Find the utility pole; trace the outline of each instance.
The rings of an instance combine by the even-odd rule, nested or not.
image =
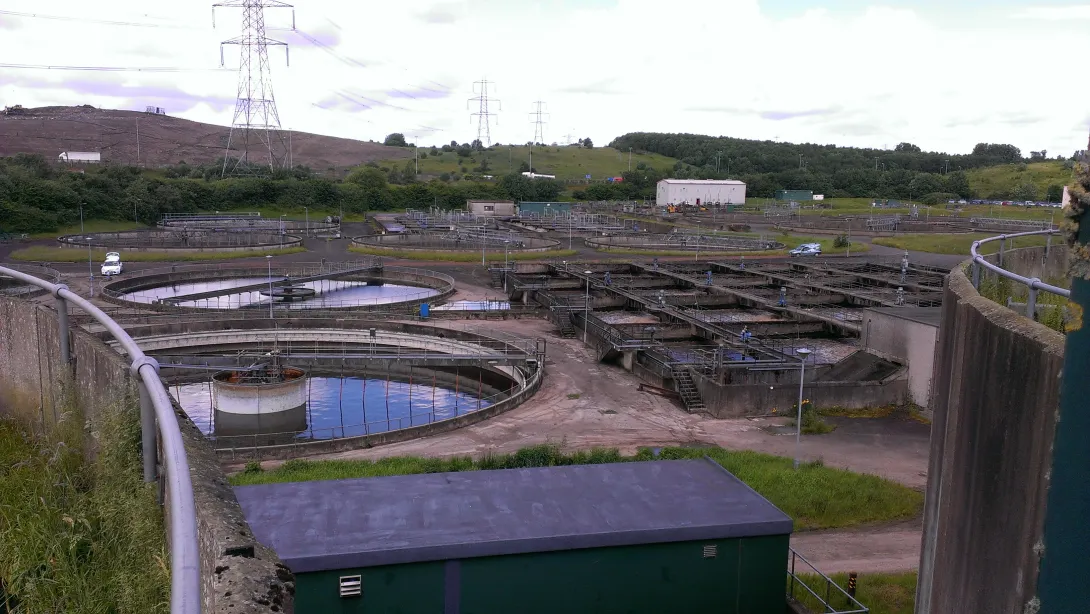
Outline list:
[[[136,124],[137,158],[137,165],[142,167],[141,158],[140,132],[139,122],[139,118],[137,116],[136,120]]]
[[[221,43],[221,66],[225,65],[223,53],[223,45],[237,45],[241,48],[238,85],[235,108],[221,175],[250,173],[251,155],[266,158],[269,170],[273,171],[284,162],[283,154],[286,147],[274,96],[268,54],[268,46],[281,46],[285,48],[286,60],[289,59],[287,43],[266,37],[265,31],[264,8],[294,8],[290,4],[277,0],[223,0],[213,5],[213,27],[215,27],[215,7],[242,8],[242,34]],[[231,150],[232,144],[241,149],[233,159]],[[294,9],[292,15],[292,31],[296,31]]]
[[[632,147],[629,147],[629,151],[628,170],[631,171],[632,169]]]
[[[799,154],[799,169],[801,170],[803,166],[803,154]]]
[[[490,84],[493,88],[496,84],[484,79],[473,83],[474,91],[477,96],[470,99],[467,104],[474,102],[478,102],[478,110],[471,114],[471,119],[476,118],[478,123],[477,140],[485,147],[491,146],[490,128],[491,122],[497,115],[489,110],[489,103],[494,101],[501,112],[503,108],[498,99],[490,99],[488,91]]]
[[[534,109],[530,114],[535,127],[534,136],[529,146],[529,162],[531,177],[534,172],[532,161],[532,150],[535,143],[540,143],[544,144],[544,124],[547,123],[549,114],[543,111],[546,105],[544,101],[538,100],[533,103]]]

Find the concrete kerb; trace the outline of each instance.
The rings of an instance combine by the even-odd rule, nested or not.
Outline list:
[[[732,239],[738,242],[737,246],[718,245],[712,242],[691,241],[684,243],[669,242],[668,238],[674,235],[668,233],[656,235],[624,235],[600,237],[589,237],[585,239],[585,244],[595,250],[603,252],[618,252],[655,250],[715,254],[726,254],[765,251],[772,252],[786,248],[783,243],[772,240],[763,240],[753,237],[738,237],[707,235],[709,241]],[[694,238],[706,235],[689,235]]]

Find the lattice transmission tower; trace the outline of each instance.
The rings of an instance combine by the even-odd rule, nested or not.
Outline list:
[[[538,143],[545,144],[544,127],[548,121],[549,113],[545,112],[546,102],[538,100],[533,103],[534,109],[530,114],[531,119],[535,125],[535,131],[532,143]]]
[[[490,85],[494,87],[495,83],[484,80],[474,82],[474,92],[477,96],[468,100],[467,109],[472,102],[478,102],[478,111],[471,114],[471,123],[474,117],[478,122],[477,139],[486,147],[491,147],[490,126],[494,117],[498,126],[498,117],[496,113],[490,112],[490,103],[495,103],[498,109],[502,112],[502,103],[497,99],[489,98],[488,91]]]
[[[285,160],[286,146],[274,97],[268,54],[268,46],[283,46],[288,60],[288,43],[268,38],[265,33],[264,8],[294,8],[289,4],[276,0],[226,0],[213,4],[213,26],[215,27],[215,7],[242,8],[242,35],[221,42],[221,66],[225,66],[223,49],[224,45],[238,45],[241,51],[236,103],[221,174],[244,174],[253,172],[256,165],[268,165],[270,170],[276,170]],[[292,15],[292,30],[295,31],[294,9]],[[232,146],[236,147],[237,154],[232,155]]]

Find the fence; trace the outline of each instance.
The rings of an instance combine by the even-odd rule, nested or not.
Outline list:
[[[199,614],[201,610],[201,590],[196,512],[188,461],[180,430],[170,398],[158,374],[159,368],[155,360],[147,356],[122,327],[91,303],[68,289],[66,285],[58,285],[11,268],[0,267],[0,274],[46,290],[56,298],[61,360],[71,364],[69,333],[68,303],[72,303],[92,317],[114,338],[132,360],[130,372],[139,381],[143,464],[143,477],[146,482],[156,481],[157,445],[163,449],[166,487],[169,494],[169,511],[167,516],[170,527],[171,570],[171,614]],[[156,427],[160,438],[156,442]]]
[[[869,608],[863,605],[834,581],[815,567],[806,559],[794,550],[789,548],[791,556],[790,566],[788,570],[788,597],[812,608],[815,604],[822,608],[822,614],[866,614],[870,612]],[[817,576],[816,581],[813,577],[810,581],[824,585],[815,589],[808,584],[806,579],[800,577],[799,573],[803,574]],[[799,560],[806,566],[800,570],[797,564]],[[841,602],[843,606],[833,605]]]
[[[1046,257],[1051,247],[1051,236],[1059,232],[1055,230],[1045,230],[1001,235],[974,242],[970,250],[972,258],[972,283],[979,292],[981,281],[981,272],[985,269],[1001,277],[1026,285],[1028,289],[1028,296],[1026,314],[1036,321],[1036,314],[1037,296],[1040,291],[1046,291],[1070,299],[1070,290],[1044,283],[1038,278],[1028,278],[1006,270],[1002,268],[1007,239],[1029,236],[1044,235],[1048,236],[1045,251]],[[981,245],[1000,240],[1000,250],[998,254],[998,265],[988,262],[985,257],[979,254],[978,250]]]

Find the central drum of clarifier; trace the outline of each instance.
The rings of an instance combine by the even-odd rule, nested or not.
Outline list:
[[[290,367],[268,366],[249,371],[235,370],[217,372],[212,379],[212,397],[215,414],[215,432],[225,435],[238,435],[295,432],[306,430],[307,380],[306,371]]]

